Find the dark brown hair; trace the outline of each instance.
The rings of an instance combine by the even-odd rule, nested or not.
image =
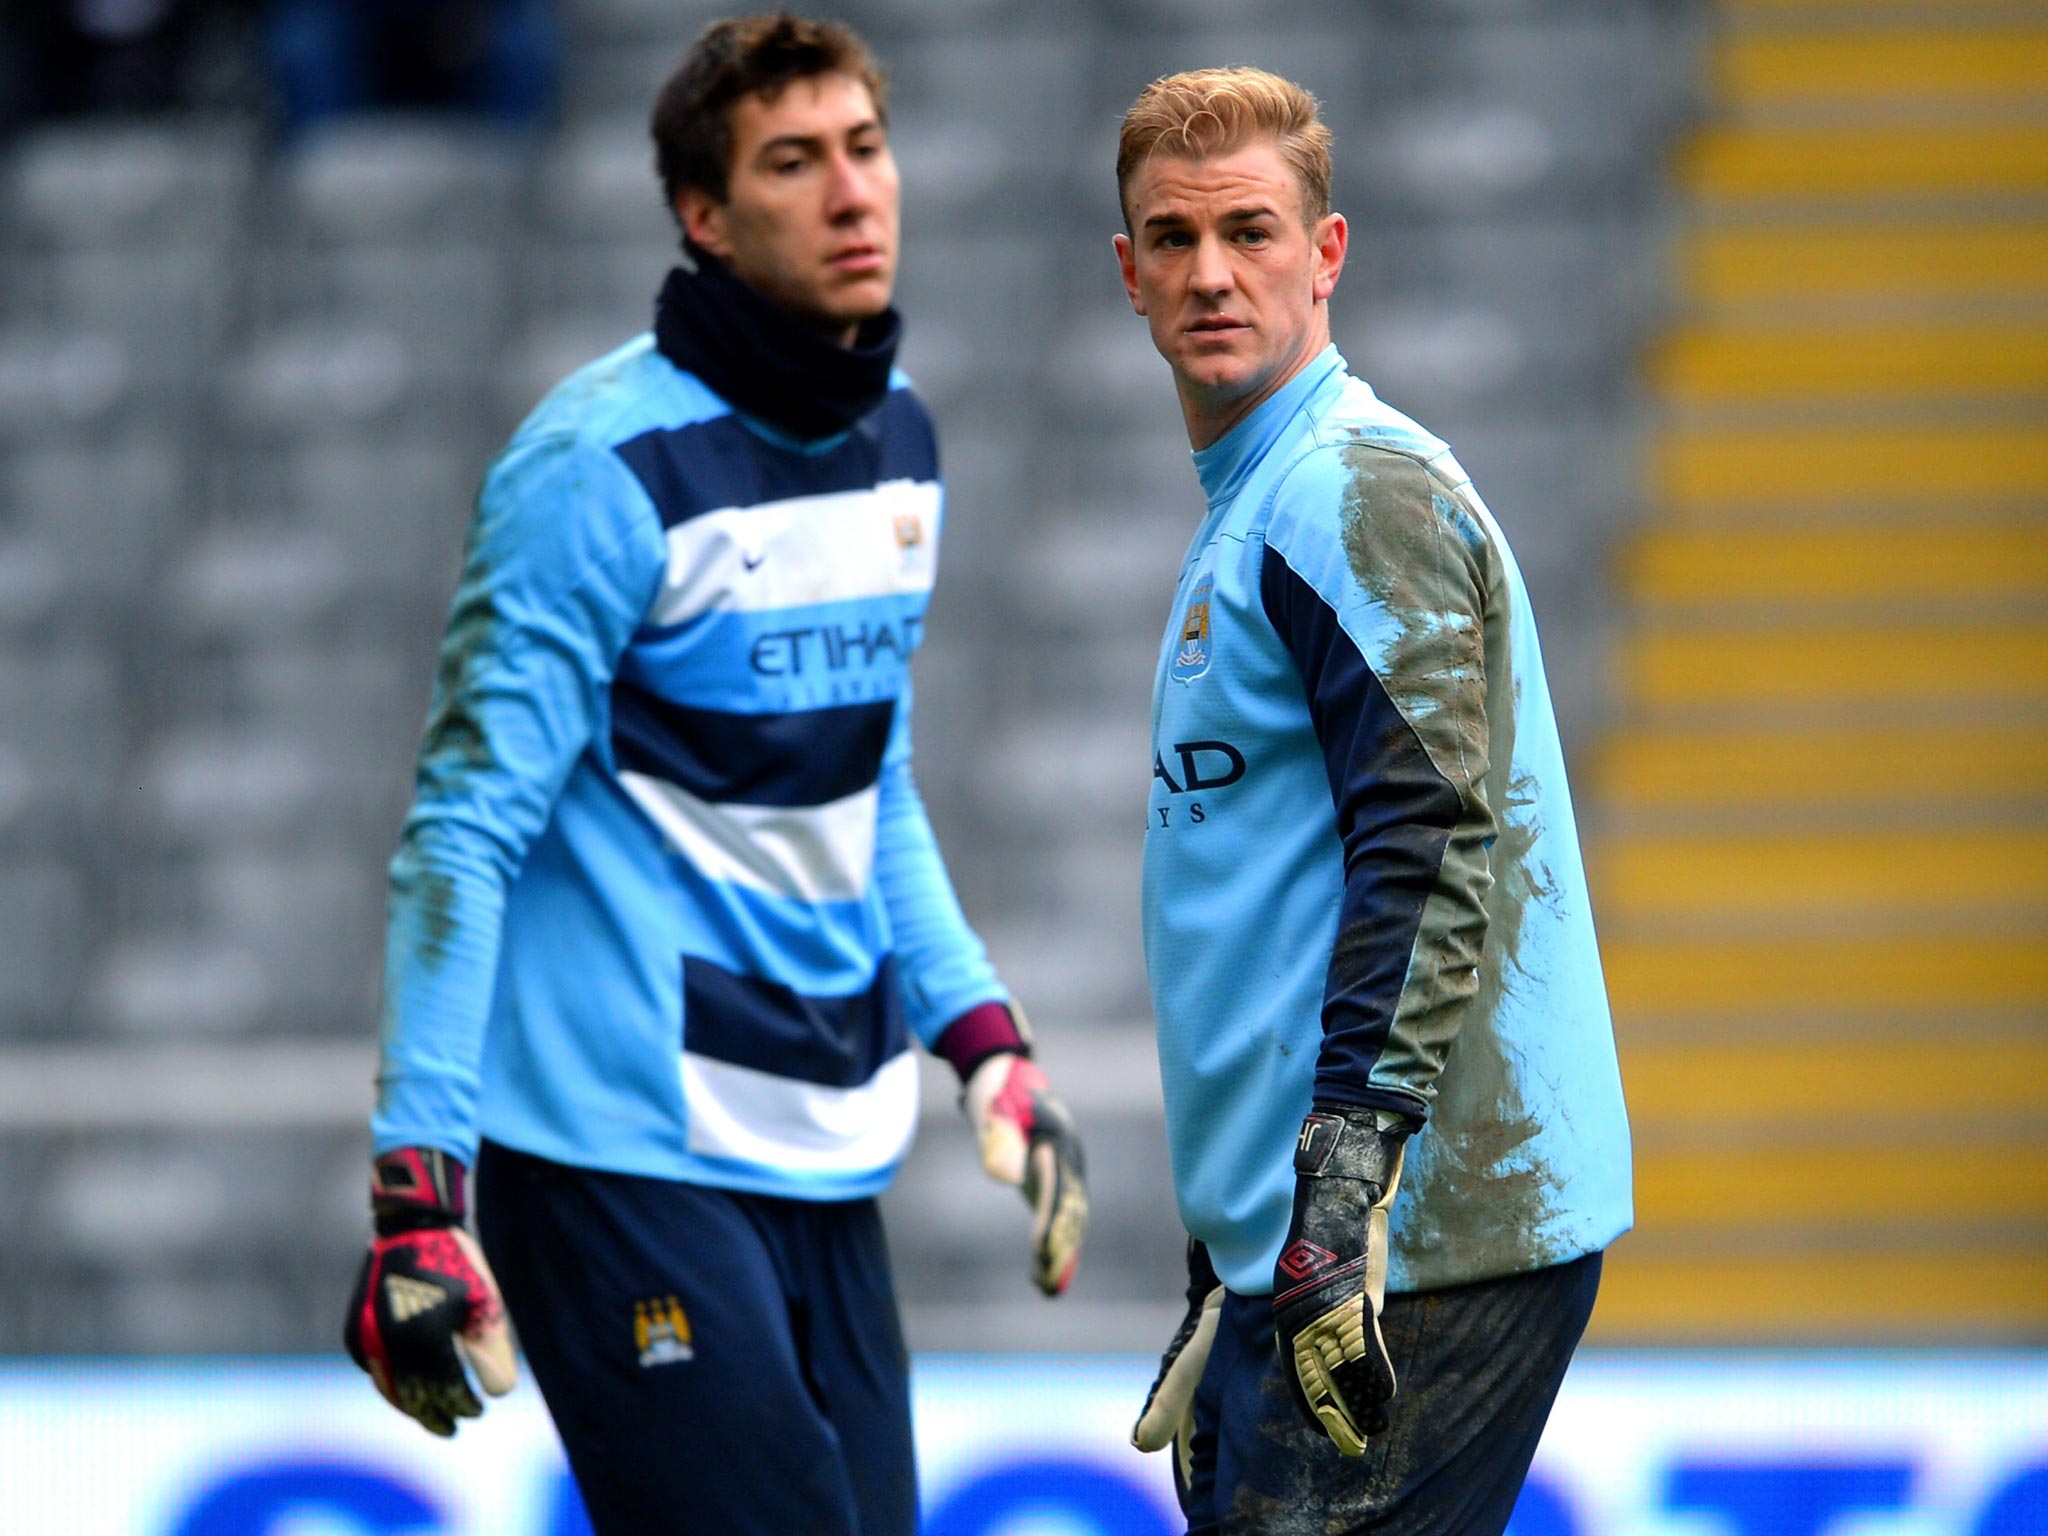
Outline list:
[[[843,24],[805,19],[783,11],[770,15],[721,20],[709,26],[686,53],[657,95],[650,124],[664,196],[672,212],[681,191],[694,187],[723,202],[728,192],[733,148],[730,114],[734,104],[753,94],[772,102],[790,83],[827,74],[846,74],[867,86],[879,117],[886,121],[886,78],[861,37]]]

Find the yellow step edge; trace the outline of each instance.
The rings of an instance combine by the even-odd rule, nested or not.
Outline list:
[[[1620,1029],[1647,1022],[1758,1019],[1784,1015],[1922,1014],[1940,1017],[1966,1011],[2048,1011],[2048,945],[2037,935],[1931,937],[1899,935],[1830,939],[1782,937],[1752,940],[1630,939],[1609,932],[1601,946],[1611,1003]]]
[[[1825,1123],[1844,1122],[1868,1129],[1888,1118],[1924,1116],[1930,1104],[1967,1104],[1970,1119],[1980,1122],[2015,1116],[2048,1116],[2048,1036],[1957,1036],[1952,1030],[1940,1036],[1853,1036],[1795,1040],[1768,1038],[1752,1042],[1634,1042],[1623,1033],[1619,1052],[1630,1119],[1640,1147],[1661,1135],[1721,1135],[1790,1126],[1807,1132]]]
[[[1880,23],[1893,14],[1920,16],[1936,10],[1949,10],[1967,18],[1981,14],[2008,10],[2029,14],[2039,13],[2040,0],[1720,0],[1712,8],[1725,18],[1743,22],[1768,22],[1773,24],[1802,13],[1828,14],[1852,11],[1858,18]]]
[[[1671,402],[1690,405],[1769,400],[1816,400],[1975,399],[2048,393],[2048,324],[2004,322],[1950,323],[1818,328],[1775,325],[1746,328],[1689,326],[1672,332],[1649,353],[1646,372],[1651,389]]]
[[[1640,603],[1795,602],[1976,599],[1988,602],[2048,596],[2048,521],[1950,526],[1652,528],[1636,535],[1624,548],[1619,568],[1623,589]]]
[[[2018,799],[2048,797],[2048,725],[2013,724],[1757,732],[1629,728],[1612,732],[1597,744],[1585,782],[1590,806],[1627,810],[1711,811],[1730,807],[1808,805],[1835,807],[1883,802],[1951,803],[1980,797]]]
[[[1617,659],[1624,701],[1656,710],[1695,705],[1834,705],[1879,702],[1947,704],[2009,700],[2016,711],[2038,713],[2048,706],[2048,625],[1962,625],[1801,631],[1677,629],[1640,631],[1625,642]]]
[[[2048,94],[2048,33],[2037,27],[1953,25],[1949,27],[1796,33],[1743,33],[1726,36],[1711,53],[1710,81],[1720,100],[1748,106],[1854,101],[1962,98],[1982,102]]]
[[[2048,427],[2034,422],[1895,426],[1772,426],[1666,429],[1651,448],[1651,481],[1656,497],[1679,510],[1721,511],[1747,505],[1777,508],[1800,503],[1923,502],[1948,508],[1965,501],[2036,501],[2048,497]]]
[[[2048,225],[1785,225],[1697,228],[1684,239],[1677,256],[1682,289],[1695,303],[1710,306],[1789,300],[1827,301],[1885,297],[1933,300],[2048,294]]]
[[[1642,1232],[1694,1234],[1769,1226],[1807,1226],[1823,1230],[1864,1225],[1881,1228],[1900,1220],[1903,1194],[1899,1178],[1887,1174],[1887,1159],[1897,1155],[1894,1144],[1882,1142],[1857,1146],[1788,1146],[1764,1149],[1637,1153],[1635,1163],[1636,1222]],[[2048,1149],[2026,1146],[1940,1145],[1914,1160],[1910,1199],[1917,1211],[1936,1213],[1942,1223],[2048,1222]]]
[[[1690,194],[1707,200],[1880,198],[1888,201],[1915,196],[2036,195],[2048,190],[2048,129],[2027,125],[1790,128],[1720,128],[1707,130],[1681,148],[1674,165],[1677,183]]]
[[[1849,919],[1920,912],[1965,915],[1979,910],[2008,911],[2015,906],[2048,906],[2048,831],[2009,828],[1996,830],[1875,830],[1805,834],[1656,836],[1626,835],[1599,838],[1589,846],[1589,876],[1605,919],[1627,923],[1698,917],[1765,921],[1816,914]]]
[[[1695,1257],[1656,1253],[1636,1238],[1624,1238],[1605,1259],[1600,1292],[1587,1337],[1593,1344],[1778,1342],[1807,1343],[1881,1341],[1894,1347],[1920,1340],[1979,1338],[2001,1341],[2048,1336],[2048,1254],[2005,1251],[1975,1252],[1934,1241],[1917,1250],[1871,1253],[1766,1253],[1720,1257]]]

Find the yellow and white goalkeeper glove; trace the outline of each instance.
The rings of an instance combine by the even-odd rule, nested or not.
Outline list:
[[[1153,1452],[1174,1445],[1183,1485],[1191,1481],[1195,1393],[1211,1350],[1219,1321],[1224,1288],[1215,1272],[1205,1245],[1190,1237],[1187,1254],[1187,1312],[1161,1359],[1159,1370],[1131,1433],[1132,1445],[1142,1452]]]
[[[1033,1280],[1047,1296],[1057,1296],[1067,1289],[1078,1263],[1088,1211],[1084,1154],[1069,1113],[1051,1092],[1043,1072],[1025,1055],[1006,1052],[986,1059],[969,1077],[963,1095],[965,1110],[978,1139],[983,1167],[993,1179],[1020,1187],[1034,1214],[1031,1237]]]
[[[1294,1152],[1297,1181],[1291,1224],[1276,1265],[1273,1304],[1280,1371],[1303,1414],[1347,1456],[1362,1455],[1367,1438],[1385,1429],[1397,1382],[1379,1327],[1386,1279],[1389,1210],[1398,1188],[1406,1141],[1414,1122],[1389,1111],[1345,1105],[1316,1105],[1304,1119]]]
[[[962,1105],[977,1137],[983,1169],[998,1181],[1020,1188],[1033,1212],[1032,1263],[1034,1282],[1047,1296],[1058,1296],[1068,1287],[1077,1266],[1088,1209],[1084,1155],[1070,1115],[1051,1091],[1043,1073],[1030,1058],[1031,1035],[1021,1010],[1014,1003],[989,1002],[968,1010],[942,1033],[933,1048],[952,1063],[963,1084]]]

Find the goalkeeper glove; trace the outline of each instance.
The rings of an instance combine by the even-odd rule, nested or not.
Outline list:
[[[477,1418],[483,1409],[462,1368],[465,1359],[486,1392],[497,1397],[509,1392],[517,1379],[512,1347],[499,1290],[479,1246],[464,1227],[466,1174],[462,1164],[439,1150],[410,1147],[384,1154],[373,1162],[372,1195],[374,1237],[358,1275],[344,1330],[345,1348],[390,1403],[437,1435],[453,1436],[456,1418]]]
[[[1224,1288],[1213,1268],[1205,1244],[1190,1238],[1187,1251],[1188,1280],[1186,1314],[1161,1359],[1159,1370],[1131,1433],[1132,1445],[1142,1452],[1153,1452],[1173,1443],[1184,1487],[1192,1481],[1193,1400],[1217,1331]]]
[[[1021,1050],[1012,1048],[987,1056],[966,1076],[962,1103],[978,1138],[983,1168],[998,1181],[1020,1187],[1034,1214],[1032,1231],[1033,1279],[1043,1293],[1055,1297],[1066,1290],[1077,1267],[1088,1210],[1084,1155],[1069,1113],[1051,1092],[1043,1072]],[[1021,1043],[1028,1050],[1029,1036],[1015,1007],[1009,1008]]]
[[[1397,1383],[1379,1327],[1386,1276],[1389,1210],[1398,1186],[1406,1136],[1415,1128],[1410,1120],[1388,1111],[1344,1105],[1315,1107],[1304,1119],[1294,1152],[1297,1181],[1291,1224],[1275,1269],[1274,1313],[1280,1370],[1301,1410],[1347,1456],[1361,1455],[1368,1436],[1383,1431]]]

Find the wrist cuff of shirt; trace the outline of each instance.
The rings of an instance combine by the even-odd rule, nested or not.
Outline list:
[[[1007,1052],[1030,1056],[1030,1042],[1009,1004],[988,1001],[974,1007],[957,1018],[942,1031],[933,1047],[934,1053],[948,1060],[963,1086],[980,1065],[993,1056]]]
[[[462,1224],[467,1214],[466,1169],[458,1159],[440,1149],[411,1146],[394,1149],[373,1159],[371,1198],[374,1230],[382,1238],[408,1231]]]
[[[1421,1095],[1402,1089],[1360,1086],[1345,1082],[1327,1080],[1320,1072],[1313,1086],[1313,1102],[1318,1107],[1359,1107],[1391,1111],[1413,1121],[1413,1128],[1419,1128],[1429,1118],[1430,1104]]]

